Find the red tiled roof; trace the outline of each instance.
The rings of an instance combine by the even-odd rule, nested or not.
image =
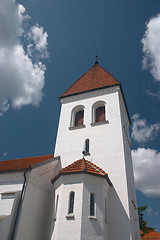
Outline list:
[[[97,63],[94,66],[80,78],[69,88],[62,94],[60,98],[63,97],[89,91],[94,90],[101,88],[108,87],[119,83],[112,75],[105,70]]]
[[[0,172],[9,171],[20,170],[25,169],[29,169],[30,166],[37,163],[47,160],[54,157],[54,155],[52,154],[50,155],[41,156],[35,157],[26,158],[16,159],[10,160],[0,161]]]
[[[142,237],[140,238],[143,240],[160,240],[160,233],[156,232],[158,231],[153,231],[148,233],[147,233]]]
[[[60,170],[59,174],[55,176],[52,180],[52,182],[56,181],[61,175],[66,174],[80,173],[84,173],[93,174],[99,176],[104,177],[108,180],[110,185],[111,185],[111,183],[108,177],[108,174],[100,168],[91,162],[83,158],[83,159],[78,160],[64,168]]]

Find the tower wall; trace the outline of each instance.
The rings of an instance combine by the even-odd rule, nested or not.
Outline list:
[[[133,225],[138,225],[134,223],[135,219],[131,219],[135,210],[132,205],[132,197],[129,188],[132,187],[135,196],[135,193],[132,166],[128,134],[129,121],[121,91],[120,86],[114,86],[89,92],[67,97],[61,99],[62,106],[55,149],[55,156],[61,155],[62,167],[66,166],[82,157],[83,146],[86,138],[90,139],[90,155],[84,157],[89,160],[90,160],[107,172],[112,182],[114,189],[110,195],[110,214],[111,212],[110,221],[114,224],[114,228],[110,227],[110,239],[117,240],[118,232],[122,234],[120,239],[135,239],[131,237],[136,233],[133,233],[137,227],[131,227],[131,221],[133,221]],[[101,101],[105,103],[106,111],[106,122],[93,124],[93,112],[92,108],[95,103]],[[74,127],[71,126],[71,120],[72,110],[79,105],[84,106],[84,127]],[[117,222],[117,224],[113,223]]]

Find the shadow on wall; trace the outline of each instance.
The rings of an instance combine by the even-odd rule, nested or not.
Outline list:
[[[97,237],[97,239],[115,240],[119,239],[120,240],[126,240],[130,239],[130,221],[126,212],[113,186],[108,189],[107,196],[108,194],[107,201],[108,199],[107,209],[105,210],[105,201],[106,193],[103,192],[105,191],[100,190],[100,187],[95,185],[95,193],[96,191],[95,198],[95,212],[96,221],[94,218],[88,219],[86,218],[82,220],[85,222],[83,226],[84,233],[86,231],[87,233],[88,229],[90,229],[90,233],[88,236],[89,238],[92,231]],[[86,191],[89,193],[91,189],[88,185]],[[107,219],[105,219],[105,212],[106,210],[107,212]],[[88,212],[87,208],[86,207],[83,211],[84,212]],[[89,203],[89,198],[85,201]],[[94,192],[94,189],[92,185],[92,189]]]
[[[111,187],[109,191],[109,230],[109,239],[115,240],[120,239],[118,240],[130,239],[130,230],[131,232],[130,225],[130,221],[126,212],[114,188],[115,187]]]

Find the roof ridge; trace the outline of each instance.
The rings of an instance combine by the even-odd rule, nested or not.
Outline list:
[[[82,159],[78,160],[67,166],[61,169],[58,174],[54,177],[51,179],[52,183],[56,181],[61,175],[66,174],[82,173],[86,173],[95,175],[100,176],[106,178],[106,179],[111,186],[111,183],[108,177],[108,174],[103,170],[91,162],[92,161],[87,160],[83,157]]]
[[[93,167],[100,173],[104,175],[106,175],[107,173],[93,163],[87,160],[88,164]],[[106,174],[104,174],[104,173],[105,173]]]
[[[0,172],[10,171],[14,171],[16,170],[21,171],[19,170],[29,169],[31,165],[33,165],[37,163],[39,163],[54,157],[54,154],[49,154],[51,155],[46,155],[34,157],[30,157],[17,159],[8,160],[0,161]]]
[[[87,171],[86,165],[86,161],[84,157],[83,156],[82,163],[82,167],[83,171]]]
[[[54,156],[54,154],[47,154],[49,155],[44,155],[40,156],[30,157],[19,158],[4,160],[0,161],[1,162],[12,161],[23,160],[30,159],[41,158],[50,156]]]

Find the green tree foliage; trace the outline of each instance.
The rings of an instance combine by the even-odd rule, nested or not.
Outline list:
[[[155,229],[147,226],[147,222],[143,219],[144,214],[143,213],[147,208],[149,206],[146,205],[138,208],[139,221],[140,229],[141,229],[143,233],[142,232],[141,236],[145,236],[143,235],[149,232],[154,231],[155,231]]]

